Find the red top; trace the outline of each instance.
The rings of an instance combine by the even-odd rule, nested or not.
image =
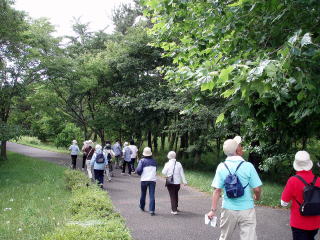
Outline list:
[[[291,202],[290,222],[290,226],[304,230],[314,230],[320,228],[320,216],[302,216],[299,211],[299,205],[297,202],[298,200],[301,204],[303,201],[303,191],[305,184],[299,179],[295,177],[290,177],[288,180],[281,197],[281,200],[287,202]],[[295,173],[302,177],[307,183],[311,183],[314,179],[314,175],[311,170],[307,171],[299,171]],[[320,187],[320,176],[318,178],[315,185]]]

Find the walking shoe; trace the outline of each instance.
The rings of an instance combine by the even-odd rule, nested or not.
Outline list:
[[[155,216],[155,212],[150,212],[150,214],[151,216]]]
[[[176,211],[171,211],[171,214],[176,215],[179,213]]]
[[[143,208],[139,205],[140,210],[144,212],[145,211],[144,208]]]

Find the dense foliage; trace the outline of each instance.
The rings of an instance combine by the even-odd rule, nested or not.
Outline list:
[[[211,0],[147,0],[135,1],[134,6],[124,5],[114,10],[112,18],[115,25],[115,31],[109,34],[102,31],[89,32],[89,23],[74,22],[74,35],[65,37],[63,42],[49,34],[55,30],[46,19],[31,20],[24,14],[13,9],[8,1],[1,0],[11,12],[20,17],[10,23],[18,30],[13,34],[7,30],[1,39],[12,39],[0,42],[3,50],[1,54],[8,58],[12,56],[13,69],[15,74],[11,74],[12,67],[7,60],[2,61],[1,70],[8,78],[2,77],[0,97],[5,98],[7,113],[1,110],[2,124],[21,125],[33,135],[44,141],[54,142],[58,146],[68,146],[73,138],[81,141],[90,138],[97,141],[134,139],[139,147],[145,144],[152,146],[154,152],[174,149],[188,166],[206,168],[209,158],[217,162],[222,160],[221,147],[223,141],[238,134],[244,137],[249,160],[262,170],[286,178],[290,171],[293,154],[297,149],[308,149],[315,157],[317,153],[313,147],[319,137],[319,64],[320,52],[319,19],[320,2],[315,0],[257,0],[239,0],[233,1]],[[14,130],[10,136],[19,136]],[[8,14],[0,17],[12,16]]]

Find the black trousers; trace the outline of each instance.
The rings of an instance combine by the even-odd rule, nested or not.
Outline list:
[[[95,180],[99,181],[98,182],[98,186],[99,184],[101,188],[103,188],[104,178],[104,170],[98,170],[94,169],[94,176]]]
[[[131,162],[123,161],[123,164],[122,173],[125,173],[126,165],[128,165],[128,172],[130,176],[132,171],[131,166]]]
[[[83,155],[82,162],[82,168],[85,168],[86,160],[87,156],[86,158],[86,155]]]
[[[76,165],[77,155],[71,155],[72,163],[72,168],[75,169],[76,169]]]
[[[135,165],[134,167],[136,158],[131,158],[131,163],[130,161],[132,171],[135,171]]]
[[[178,207],[178,193],[180,189],[180,184],[171,184],[167,185],[167,187],[169,194],[171,202],[171,207],[172,211],[176,212]]]
[[[305,230],[292,227],[291,228],[292,230],[293,240],[315,240],[315,236],[317,235],[318,229],[312,230]]]

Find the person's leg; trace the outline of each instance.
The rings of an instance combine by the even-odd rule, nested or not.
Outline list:
[[[237,217],[236,211],[226,209],[222,208],[221,210],[221,214],[220,225],[221,232],[219,240],[230,240],[232,239],[232,235],[235,229],[237,224],[237,220],[238,216]]]
[[[125,173],[126,163],[126,161],[123,161],[122,169],[122,173]]]
[[[132,172],[135,172],[135,165],[134,167],[135,163],[135,158],[131,158],[131,166]]]
[[[82,162],[82,170],[84,170],[86,162],[86,155],[83,155]]]
[[[77,155],[71,155],[72,163],[72,168],[75,169],[76,169],[76,163]]]
[[[175,197],[176,203],[175,201],[176,207],[176,211],[178,211],[178,202],[179,200],[178,195],[180,188],[180,184],[175,184]]]
[[[131,162],[127,162],[128,168],[128,172],[130,176],[132,171],[131,165]]]
[[[111,176],[109,166],[109,164],[108,164],[105,170],[107,179],[109,181],[111,181]]]
[[[149,187],[149,210],[151,214],[154,214],[155,210],[155,192],[156,182],[152,181],[150,181],[148,185]]]
[[[175,197],[174,197],[175,195],[174,190],[174,186],[173,184],[169,184],[168,186],[167,184],[167,189],[169,193],[171,205],[171,209],[173,212],[177,211],[175,208]]]
[[[292,232],[293,240],[314,240],[316,235],[318,231],[319,230],[305,230],[292,227],[291,226]]]
[[[239,221],[240,235],[240,239],[243,240],[255,240],[257,239],[256,232],[256,215],[255,210],[254,208],[246,210],[238,211],[239,215]]]
[[[112,176],[113,178],[113,161],[110,161],[108,165],[110,176],[110,181]]]
[[[92,171],[90,163],[90,160],[86,160],[87,171],[88,175],[89,178],[92,179]]]
[[[147,183],[145,181],[141,181],[141,189],[140,204],[140,209],[144,210],[145,206],[146,193],[147,189]]]

